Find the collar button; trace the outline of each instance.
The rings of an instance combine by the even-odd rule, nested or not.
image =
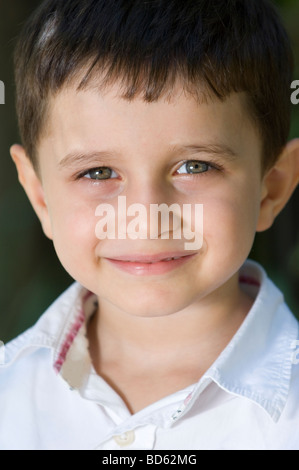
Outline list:
[[[131,445],[135,440],[135,435],[134,431],[128,431],[120,435],[116,436],[113,437],[117,445],[121,447],[125,447]]]

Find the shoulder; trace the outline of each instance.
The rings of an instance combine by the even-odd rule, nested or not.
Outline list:
[[[279,439],[281,443],[278,449],[289,450],[299,450],[299,397],[298,391],[299,389],[299,364],[293,364],[292,373],[288,393],[288,397],[285,406],[279,419],[276,425],[276,434],[279,433]],[[269,438],[271,441],[274,429],[269,434]]]
[[[55,372],[53,366],[57,353],[57,349],[60,347],[63,336],[76,317],[77,313],[80,309],[80,305],[81,298],[85,291],[83,287],[76,283],[70,287],[60,296],[53,303],[39,319],[36,324],[14,339],[2,347],[0,365],[0,393],[3,395],[11,383],[20,382],[24,384],[30,381],[33,374],[36,382],[40,376],[55,376]]]
[[[63,333],[72,323],[80,295],[85,292],[83,287],[75,284],[59,297],[41,317],[35,325],[8,343],[2,348],[0,365],[0,449],[38,449],[42,438],[44,442],[52,441],[47,434],[53,419],[59,421],[64,414],[66,418],[73,415],[75,410],[78,406],[78,396],[73,394],[68,385],[57,372],[53,366],[56,358],[57,352],[63,337]]]
[[[0,450],[62,450],[66,448],[75,450],[82,445],[81,441],[89,438],[88,427],[94,418],[95,410],[91,408],[93,404],[83,400],[78,392],[71,389],[63,378],[53,369],[53,351],[46,347],[36,347],[17,357],[15,361],[7,366],[0,368]],[[87,436],[82,438],[79,431],[83,425]]]
[[[29,329],[15,339],[5,345],[3,354],[5,361],[0,366],[0,422],[3,415],[5,407],[11,402],[18,401],[19,403],[26,399],[27,394],[31,392],[32,387],[49,381],[49,377],[55,376],[52,364],[53,351],[50,343],[45,340],[38,342],[34,335],[34,329]]]
[[[43,392],[40,389],[41,385],[44,389],[44,400],[51,392],[50,381],[51,371],[49,366],[50,360],[49,349],[42,348],[33,350],[28,348],[17,356],[14,361],[0,368],[0,449],[19,450],[15,445],[23,449],[30,449],[30,441],[34,442],[31,435],[33,431],[30,427],[29,423],[33,424],[34,408],[37,409],[42,402],[40,398]],[[11,353],[11,349],[16,349],[13,343],[6,346],[6,352]],[[23,340],[22,335],[18,339],[18,343]],[[50,390],[47,394],[45,392],[47,388]],[[24,337],[28,336],[25,332]]]

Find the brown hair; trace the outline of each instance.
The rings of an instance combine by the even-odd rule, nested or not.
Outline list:
[[[232,92],[246,92],[251,115],[260,134],[263,144],[263,168],[272,166],[287,141],[290,125],[290,84],[292,79],[293,63],[292,52],[286,32],[272,3],[268,0],[152,0],[45,0],[25,25],[19,39],[15,54],[16,100],[19,125],[22,142],[30,159],[37,165],[37,145],[45,126],[49,97],[80,77],[79,88],[88,87],[96,76],[99,86],[105,86],[121,80],[123,88],[123,97],[129,100],[142,93],[147,102],[158,100],[164,92],[171,90],[177,77],[182,78],[187,91],[202,89],[223,101]]]

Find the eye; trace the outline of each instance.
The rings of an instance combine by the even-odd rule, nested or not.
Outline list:
[[[177,171],[178,174],[198,174],[207,172],[209,169],[213,168],[210,164],[196,160],[190,161],[192,160],[185,162]]]
[[[82,174],[81,173],[81,177],[97,181],[106,180],[113,178],[117,178],[118,176],[111,168],[107,167],[99,167],[87,171]]]

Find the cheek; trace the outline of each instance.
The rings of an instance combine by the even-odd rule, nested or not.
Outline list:
[[[240,257],[245,259],[249,254],[255,235],[258,210],[258,206],[254,197],[246,197],[244,193],[239,192],[237,197],[228,193],[228,195],[217,198],[207,201],[204,205],[204,236],[207,246],[210,251],[214,251],[217,256],[221,256],[231,260],[234,257]]]
[[[61,263],[69,274],[74,278],[80,282],[82,273],[88,272],[88,269],[95,260],[95,248],[98,242],[95,235],[95,231],[96,219],[94,211],[89,208],[88,205],[74,205],[71,207],[61,204],[58,210],[51,214],[51,218],[53,235],[53,241],[56,252]]]

